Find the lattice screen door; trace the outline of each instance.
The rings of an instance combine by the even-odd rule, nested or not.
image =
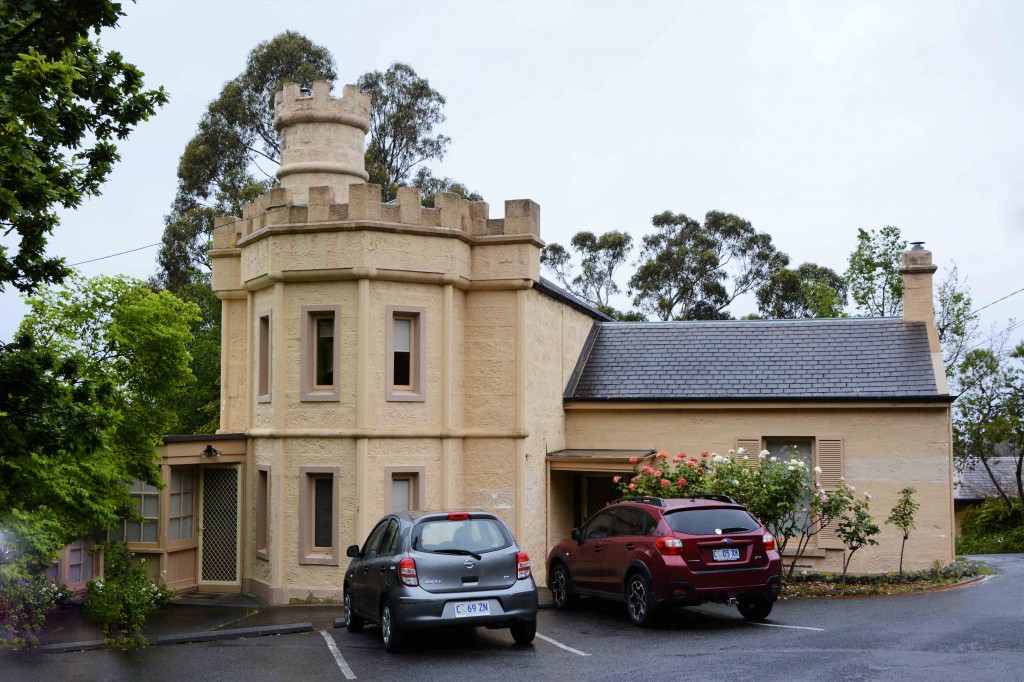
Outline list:
[[[201,552],[200,583],[239,584],[238,550],[239,530],[239,467],[204,467],[202,471]]]

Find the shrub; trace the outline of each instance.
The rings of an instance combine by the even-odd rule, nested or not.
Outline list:
[[[962,518],[962,531],[956,542],[956,553],[969,554],[1024,553],[1024,508],[1018,503],[1009,508],[1001,498],[990,498],[977,507],[966,510]]]
[[[133,555],[124,543],[109,543],[104,546],[104,577],[88,582],[83,607],[83,615],[87,618],[102,624],[105,639],[114,646],[128,647],[147,642],[141,634],[147,616],[152,610],[169,604],[173,591],[146,578],[143,559],[137,563],[133,561]]]
[[[36,633],[40,632],[45,624],[46,614],[55,607],[55,600],[43,576],[31,579],[19,579],[0,578],[0,648],[21,648],[38,644]]]

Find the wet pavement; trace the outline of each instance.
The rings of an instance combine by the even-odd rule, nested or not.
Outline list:
[[[199,593],[190,593],[175,599],[169,607],[154,611],[149,614],[143,634],[151,643],[158,643],[159,639],[195,634],[229,631],[238,637],[272,634],[275,629],[294,624],[311,624],[313,630],[331,629],[344,615],[344,607],[340,604],[294,605],[271,606],[251,595],[239,594],[206,595]],[[62,645],[85,642],[93,647],[100,645],[103,637],[101,625],[84,619],[80,603],[49,613],[44,631],[37,635],[40,645],[63,649]],[[550,593],[544,588],[539,588],[541,607],[550,606]]]

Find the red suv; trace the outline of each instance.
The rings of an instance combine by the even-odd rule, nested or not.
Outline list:
[[[762,620],[768,617],[781,590],[781,560],[772,535],[741,505],[723,495],[706,495],[680,499],[665,499],[650,497],[620,499],[603,509],[551,550],[548,557],[548,584],[557,608],[566,608],[581,594],[626,602],[631,620],[641,627],[651,624],[655,611],[661,608],[701,604],[705,602],[736,603],[744,619]]]

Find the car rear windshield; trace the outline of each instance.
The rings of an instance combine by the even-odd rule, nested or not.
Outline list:
[[[456,520],[440,519],[419,524],[414,528],[413,547],[417,551],[436,552],[459,550],[476,553],[490,552],[510,546],[513,541],[511,536],[502,522],[496,519],[479,518]]]
[[[756,530],[761,526],[746,510],[737,508],[695,508],[666,513],[665,519],[671,529],[675,532],[693,535],[709,535],[744,532]]]

